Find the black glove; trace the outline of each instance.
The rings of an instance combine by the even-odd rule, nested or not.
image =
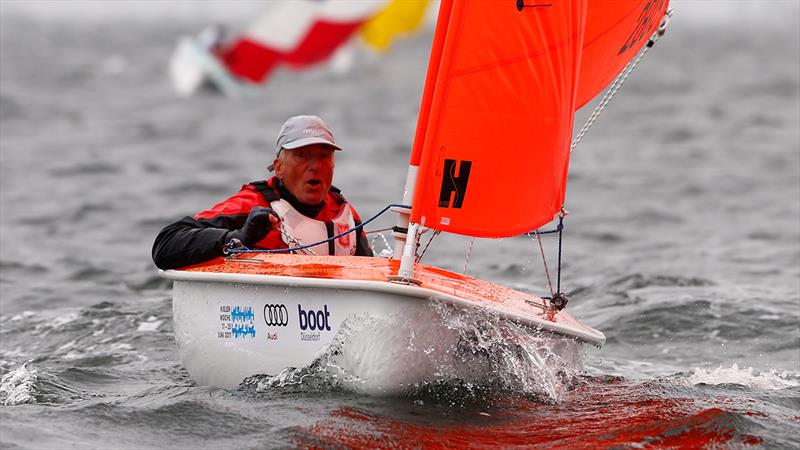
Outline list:
[[[257,206],[252,208],[244,224],[241,229],[230,231],[226,237],[226,242],[230,242],[233,239],[238,239],[242,244],[248,248],[252,248],[257,243],[263,239],[273,227],[272,222],[276,223],[280,221],[280,217],[273,209],[261,206]],[[277,221],[269,219],[272,215]]]

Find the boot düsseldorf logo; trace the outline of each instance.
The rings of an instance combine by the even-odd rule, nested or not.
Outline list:
[[[327,305],[323,305],[323,309],[317,310],[309,308],[304,309],[302,305],[298,304],[298,318],[300,329],[300,341],[319,341],[321,337],[321,332],[327,331],[331,331],[330,320],[330,312]]]

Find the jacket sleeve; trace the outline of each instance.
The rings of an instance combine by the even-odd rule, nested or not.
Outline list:
[[[156,237],[152,251],[153,260],[156,266],[162,269],[172,269],[200,263],[223,255],[222,248],[227,242],[227,236],[230,231],[236,230],[242,227],[251,209],[264,203],[260,194],[252,189],[243,187],[241,191],[230,198],[221,202],[209,209],[198,214],[194,218],[187,216],[165,227]]]
[[[152,255],[155,265],[162,269],[172,269],[200,263],[223,255],[222,248],[227,242],[226,237],[230,231],[240,228],[248,215],[217,217],[210,221],[206,219],[195,219],[188,216],[165,227],[157,236],[152,251]]]

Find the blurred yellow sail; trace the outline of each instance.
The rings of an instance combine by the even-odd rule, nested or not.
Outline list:
[[[429,0],[392,0],[387,7],[371,19],[363,24],[359,31],[360,35],[366,44],[377,51],[387,51],[392,41],[397,35],[410,33],[417,29],[422,23]]]

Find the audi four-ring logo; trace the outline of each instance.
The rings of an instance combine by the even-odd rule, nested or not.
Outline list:
[[[266,325],[271,326],[288,326],[288,311],[285,305],[282,304],[278,305],[273,305],[267,304],[264,308],[264,318]]]

